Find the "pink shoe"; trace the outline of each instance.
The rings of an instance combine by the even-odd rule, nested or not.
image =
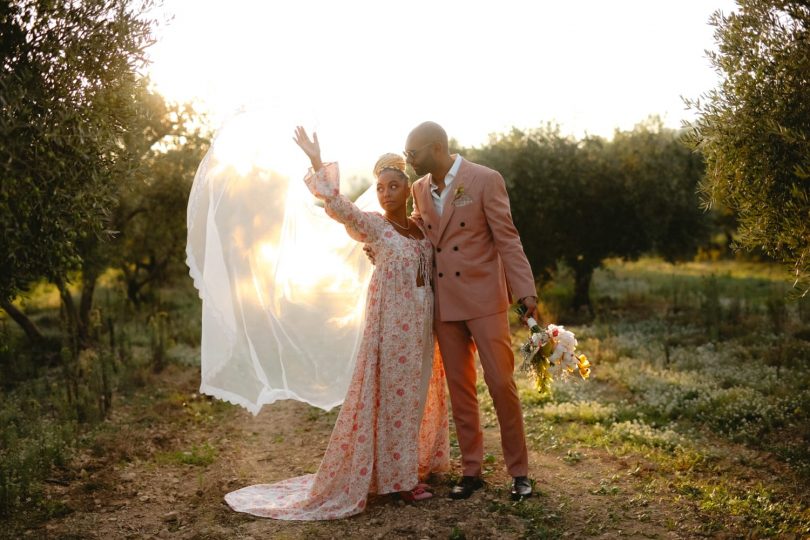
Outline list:
[[[428,499],[433,497],[433,494],[419,485],[412,490],[408,491],[403,491],[399,492],[400,497],[407,502],[413,502]]]

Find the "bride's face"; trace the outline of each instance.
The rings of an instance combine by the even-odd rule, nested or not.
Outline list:
[[[386,170],[381,173],[377,180],[377,197],[382,208],[387,212],[393,212],[405,205],[410,192],[407,179],[400,174],[394,171]]]

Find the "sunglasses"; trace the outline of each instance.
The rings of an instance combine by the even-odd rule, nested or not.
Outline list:
[[[433,144],[433,142],[430,142],[417,149],[413,150],[406,150],[402,152],[406,159],[413,159],[417,153],[421,151],[429,146]]]

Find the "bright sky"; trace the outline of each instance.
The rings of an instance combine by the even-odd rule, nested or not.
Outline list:
[[[549,120],[560,124],[564,133],[610,135],[615,128],[629,129],[650,114],[661,114],[666,124],[675,127],[693,115],[684,106],[680,96],[695,97],[717,85],[718,78],[709,65],[704,50],[716,48],[708,18],[717,8],[729,13],[736,6],[732,0],[501,0],[485,2],[448,0],[370,1],[346,0],[228,0],[166,0],[158,16],[174,18],[159,29],[158,42],[151,50],[151,75],[158,90],[171,100],[197,100],[208,109],[216,125],[241,105],[260,101],[300,113],[303,122],[319,131],[325,159],[340,159],[343,170],[367,175],[380,153],[402,151],[408,130],[423,120],[435,120],[463,145],[482,145],[490,133],[542,125]],[[269,125],[268,129],[292,133],[294,126]]]

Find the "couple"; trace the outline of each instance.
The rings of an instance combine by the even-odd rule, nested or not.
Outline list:
[[[364,212],[339,193],[337,163],[322,164],[317,134],[312,141],[300,126],[294,139],[311,160],[312,168],[304,180],[312,193],[323,201],[327,215],[344,224],[350,237],[369,246],[376,264],[368,289],[363,337],[352,379],[327,449],[317,473],[266,485],[250,486],[225,495],[233,510],[279,519],[313,520],[343,518],[363,511],[369,493],[397,493],[408,501],[430,498],[429,486],[421,482],[431,473],[449,469],[446,411],[442,374],[446,376],[462,459],[462,480],[449,492],[452,499],[465,499],[482,486],[483,441],[476,390],[474,353],[477,349],[499,421],[504,456],[509,474],[513,477],[511,496],[515,500],[531,496],[522,414],[513,377],[514,362],[507,315],[510,292],[527,308],[526,316],[536,316],[536,295],[533,277],[512,219],[505,185],[500,173],[449,154],[447,133],[436,123],[424,122],[409,133],[404,154],[420,178],[410,187],[405,172],[406,160],[395,154],[384,154],[375,166],[376,193],[384,213]],[[414,209],[409,219],[406,204],[412,189]],[[434,355],[434,330],[440,353]]]

